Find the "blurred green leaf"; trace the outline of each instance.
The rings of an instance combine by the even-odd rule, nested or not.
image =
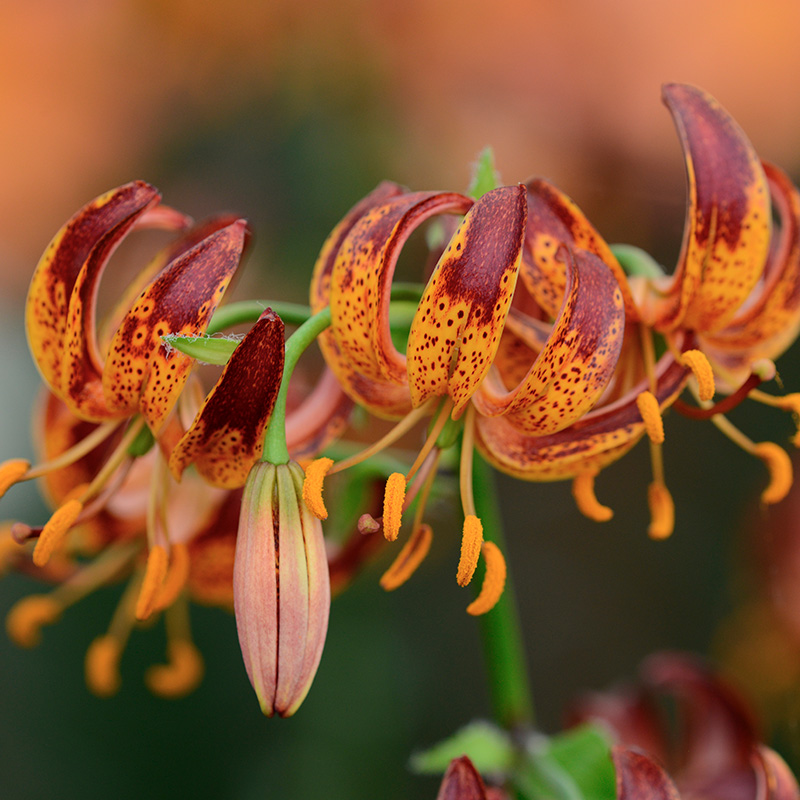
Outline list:
[[[496,188],[500,182],[500,177],[495,168],[494,155],[492,147],[486,147],[479,155],[474,170],[467,194],[473,198],[478,199],[488,192]]]
[[[420,774],[443,774],[452,760],[466,754],[480,774],[502,774],[508,772],[512,765],[516,754],[509,735],[493,724],[485,721],[476,721],[458,731],[454,735],[424,751],[413,755],[410,761],[410,767],[413,772]]]
[[[241,337],[189,337],[170,334],[161,337],[167,347],[171,347],[185,354],[202,362],[210,364],[223,365],[227,363],[233,352],[241,341]]]

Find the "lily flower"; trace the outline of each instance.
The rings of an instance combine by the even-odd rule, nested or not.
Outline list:
[[[578,700],[568,720],[571,725],[590,721],[604,725],[619,744],[611,751],[617,774],[617,795],[620,800],[680,800],[709,800],[715,798],[750,800],[796,800],[800,795],[800,787],[783,759],[773,750],[761,743],[749,710],[733,689],[699,661],[681,654],[665,653],[650,657],[642,666],[640,683],[605,693],[592,694]],[[660,700],[673,698],[677,707],[679,727],[674,742],[668,737],[671,727]]]
[[[521,276],[525,286],[548,316],[556,314],[564,296],[565,270],[557,255],[563,247],[594,254],[606,264],[618,280],[625,304],[625,337],[614,378],[600,403],[566,431],[538,439],[525,438],[500,419],[478,419],[477,443],[486,458],[502,470],[530,480],[573,478],[579,509],[596,520],[610,519],[612,511],[598,502],[592,488],[598,471],[621,456],[646,434],[650,440],[653,469],[649,497],[652,519],[649,533],[657,539],[671,534],[674,524],[674,507],[664,480],[661,447],[664,436],[661,414],[671,405],[691,417],[710,418],[730,439],[766,463],[772,479],[761,500],[768,505],[782,500],[792,483],[792,468],[787,452],[772,442],[754,443],[723,415],[746,397],[797,413],[800,395],[772,396],[755,388],[775,375],[773,361],[797,338],[800,318],[800,194],[779,168],[761,162],[742,130],[711,96],[693,86],[673,84],[663,87],[664,100],[676,122],[685,156],[689,186],[689,203],[682,251],[674,275],[668,277],[647,255],[628,247],[610,248],[572,200],[543,179],[528,182],[528,220]],[[541,345],[529,327],[512,331],[518,349],[535,351]],[[698,400],[699,408],[677,399],[687,384]],[[770,198],[778,219],[778,230],[771,230]],[[664,354],[656,361],[656,341],[664,344]],[[717,390],[728,395],[715,404],[711,403]]]
[[[0,492],[19,480],[39,478],[56,512],[42,528],[16,523],[4,532],[0,552],[3,563],[57,585],[51,593],[24,598],[11,609],[6,622],[11,639],[26,647],[38,643],[41,627],[55,621],[66,609],[102,585],[130,578],[106,635],[94,641],[87,655],[87,683],[97,694],[110,695],[119,687],[118,664],[133,626],[153,614],[165,612],[170,664],[148,675],[148,683],[158,694],[189,692],[202,676],[202,660],[190,640],[186,600],[232,608],[234,555],[242,483],[262,452],[264,433],[283,376],[283,322],[267,308],[236,347],[214,388],[204,400],[198,379],[190,374],[195,361],[165,342],[165,335],[197,337],[205,330],[236,267],[246,240],[246,224],[235,218],[218,218],[190,230],[154,259],[134,283],[97,333],[94,324],[97,281],[114,247],[125,234],[142,223],[186,227],[188,218],[158,205],[158,193],[141,181],[109,192],[81,209],[54,239],[37,268],[30,291],[26,318],[32,353],[49,389],[35,421],[40,464],[15,459],[0,466]],[[351,409],[329,374],[287,417],[288,445],[296,455],[315,453],[342,424]],[[180,481],[190,463],[195,467]]]
[[[542,329],[541,320],[513,312],[542,334],[541,346],[507,386],[489,378],[492,365],[500,358],[504,327],[509,323],[516,291],[525,291],[517,281],[521,269],[528,213],[525,186],[507,186],[486,192],[477,200],[458,193],[428,192],[411,193],[385,182],[347,214],[324,244],[312,277],[311,308],[316,312],[330,306],[332,325],[319,339],[325,359],[349,397],[377,416],[399,421],[387,435],[363,453],[334,465],[329,458],[312,463],[306,473],[305,500],[321,519],[328,515],[321,497],[323,476],[349,467],[394,442],[424,418],[432,416],[431,428],[421,451],[407,472],[391,474],[387,483],[382,521],[365,522],[393,541],[399,534],[402,511],[420,494],[411,537],[382,582],[387,589],[399,586],[421,561],[431,541],[431,528],[423,522],[425,503],[441,452],[454,442],[463,427],[460,479],[464,524],[457,583],[468,584],[482,555],[487,568],[483,592],[468,610],[475,614],[487,612],[501,595],[506,569],[500,549],[484,538],[472,495],[472,456],[480,419],[500,420],[524,437],[541,437],[570,428],[598,400],[610,380],[622,343],[624,324],[623,298],[612,271],[593,252],[562,250],[565,294],[553,324]],[[443,214],[464,217],[445,245],[412,319],[405,353],[398,351],[391,336],[392,280],[399,255],[410,235],[426,221]]]

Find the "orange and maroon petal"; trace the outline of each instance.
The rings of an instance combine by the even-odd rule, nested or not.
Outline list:
[[[769,183],[773,202],[780,224],[773,236],[770,252],[764,272],[763,283],[754,290],[755,299],[722,330],[702,339],[702,348],[713,358],[722,362],[729,371],[749,372],[751,362],[763,358],[776,359],[794,341],[800,328],[800,193],[785,174],[776,167],[765,163],[764,167]]]
[[[144,291],[128,313],[112,339],[103,374],[103,387],[108,407],[123,415],[142,412],[152,430],[157,433],[177,399],[194,364],[193,359],[165,345],[160,338],[164,335],[198,336],[203,334],[239,263],[247,234],[245,220],[239,220],[211,234],[172,262]]]
[[[443,779],[436,800],[488,800],[486,787],[480,775],[469,758],[465,755],[451,760]]]
[[[617,460],[634,446],[645,432],[645,426],[637,407],[636,396],[649,387],[646,381],[636,386],[618,401],[589,412],[568,427],[554,433],[538,436],[521,432],[506,416],[488,417],[479,414],[476,418],[476,444],[483,456],[500,471],[521,479],[533,481],[547,481],[567,479],[589,470],[598,471]],[[670,405],[682,391],[690,373],[667,352],[656,364],[657,398],[662,409]]]
[[[430,397],[448,394],[454,401],[453,417],[459,415],[487,373],[497,350],[516,286],[525,231],[526,213],[525,190],[523,186],[497,188],[481,197],[469,211],[442,255],[427,286],[414,318],[408,339],[408,380],[413,404],[417,408]]]
[[[481,414],[494,417],[503,415],[521,432],[532,435],[545,435],[563,429],[591,409],[608,383],[614,371],[623,341],[625,318],[623,296],[614,275],[600,258],[585,250],[562,250],[562,258],[566,259],[567,286],[561,308],[551,334],[523,380],[510,391],[488,380],[474,397],[475,405]]]
[[[89,415],[95,420],[109,418],[103,407],[102,393],[98,392],[100,367],[95,342],[94,323],[97,282],[109,257],[118,243],[141,217],[158,203],[160,197],[156,189],[143,182],[135,182],[115,189],[93,200],[73,216],[51,241],[35,270],[27,297],[26,314],[26,328],[31,351],[44,380],[54,392],[64,397],[87,381],[91,385],[89,406],[98,406],[96,414]],[[73,343],[69,355],[67,342],[71,339]]]
[[[663,88],[663,99],[673,116],[684,150],[689,188],[689,201],[683,245],[677,271],[661,298],[655,297],[641,313],[646,320],[665,332],[681,327],[709,333],[721,329],[732,320],[761,277],[768,251],[770,231],[770,205],[766,178],[759,159],[745,134],[729,114],[707,93],[689,85],[669,84]]]
[[[613,746],[611,754],[616,774],[616,800],[680,800],[680,796],[676,787],[664,769],[649,755],[636,749],[620,746]]]
[[[173,475],[179,480],[186,466],[194,462],[202,476],[211,483],[222,488],[236,488],[243,485],[252,466],[262,453],[264,435],[281,383],[284,359],[284,323],[271,309],[267,309],[235,350],[216,385],[209,394],[191,426],[172,452],[169,465]]]
[[[556,317],[562,303],[567,281],[564,262],[557,255],[561,246],[566,245],[573,249],[583,249],[595,254],[607,265],[619,283],[623,296],[627,318],[632,321],[638,320],[638,316],[625,273],[605,241],[574,202],[557,188],[543,179],[533,179],[527,184],[528,217],[523,261],[520,271],[522,281],[541,307],[552,317]]]
[[[347,368],[369,379],[403,385],[406,381],[406,359],[392,344],[389,322],[389,308],[392,278],[400,251],[411,233],[433,215],[447,213],[464,214],[472,204],[472,200],[456,193],[421,192],[398,196],[370,210],[361,217],[346,236],[336,257],[331,278],[330,304],[332,317],[331,329]]]

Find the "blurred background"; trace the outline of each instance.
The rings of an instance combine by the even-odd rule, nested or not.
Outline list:
[[[23,300],[32,269],[51,236],[80,205],[111,187],[139,177],[161,188],[165,202],[197,217],[233,209],[250,220],[257,239],[235,291],[240,296],[303,300],[314,259],[326,234],[351,205],[385,177],[418,189],[465,190],[476,153],[491,144],[506,183],[545,175],[575,199],[609,241],[633,242],[671,266],[680,248],[685,204],[684,171],[678,140],[659,94],[663,81],[693,82],[714,94],[746,130],[761,156],[800,176],[800,6],[793,0],[742,1],[534,0],[405,0],[240,1],[228,7],[199,0],[3,0],[0,34],[0,366],[3,373],[0,459],[31,453],[27,419],[38,384],[22,332]],[[122,664],[123,688],[114,700],[97,700],[83,686],[83,655],[90,641],[105,628],[119,590],[105,590],[72,608],[34,652],[20,651],[0,637],[0,793],[4,798],[81,797],[312,798],[434,798],[438,781],[410,776],[407,757],[478,716],[489,716],[477,629],[453,580],[459,521],[442,509],[433,554],[409,585],[389,595],[377,585],[385,557],[334,602],[327,646],[314,688],[296,718],[287,721],[262,719],[241,664],[233,618],[214,608],[193,611],[194,635],[206,658],[206,680],[191,698],[170,702],[150,698],[141,681],[145,667],[164,658],[160,626],[135,633]],[[747,614],[763,589],[758,535],[773,537],[776,523],[791,553],[796,504],[775,523],[757,507],[765,472],[712,428],[670,415],[667,428],[666,477],[679,509],[676,534],[664,543],[646,538],[649,463],[645,446],[601,476],[597,492],[617,515],[602,527],[579,516],[566,485],[526,485],[500,479],[511,569],[516,580],[540,725],[555,732],[570,696],[632,674],[645,654],[664,647],[717,654],[756,697],[787,759],[800,765],[797,691],[800,657],[780,627]],[[750,403],[734,418],[753,439],[786,442],[794,429],[788,416]],[[24,485],[3,498],[2,517],[41,523],[47,514],[34,489]],[[0,581],[0,609],[37,587],[31,580],[11,575]],[[800,388],[797,350],[778,364],[787,390]],[[130,276],[123,259],[108,276],[124,284]]]

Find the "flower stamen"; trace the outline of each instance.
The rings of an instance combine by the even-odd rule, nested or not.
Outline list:
[[[682,364],[691,370],[697,382],[699,399],[703,401],[709,401],[714,397],[715,391],[715,383],[713,369],[707,358],[700,350],[692,349],[681,354],[680,360]]]
[[[785,450],[773,442],[763,442],[755,445],[753,453],[765,463],[770,475],[770,483],[761,495],[761,500],[766,506],[777,503],[785,498],[791,488],[793,481],[793,470],[791,461]]]
[[[145,675],[145,682],[149,690],[155,695],[166,698],[178,698],[190,693],[197,687],[202,680],[204,672],[204,664],[201,654],[191,639],[188,615],[188,604],[184,601],[171,606],[165,614],[168,641],[167,646],[168,663],[150,666]]]
[[[168,564],[168,556],[164,547],[160,545],[154,545],[150,550],[148,555],[142,583],[138,596],[135,612],[136,619],[142,621],[148,618],[155,609],[156,598],[161,591],[166,577]]]
[[[0,464],[0,497],[4,496],[9,488],[26,477],[30,469],[30,462],[24,459],[11,459]]]
[[[31,595],[21,599],[14,604],[6,616],[6,628],[9,638],[20,647],[29,648],[37,646],[41,640],[41,628],[45,625],[54,624],[60,617],[64,607],[50,595]]]
[[[477,567],[483,542],[483,530],[481,520],[476,516],[471,514],[466,516],[463,527],[461,549],[457,573],[457,584],[463,587],[469,584]]]
[[[318,519],[323,520],[327,519],[328,513],[322,496],[324,479],[334,463],[332,459],[325,457],[313,460],[306,468],[303,489],[303,499],[309,509]]]
[[[643,419],[648,437],[653,444],[659,445],[664,442],[664,430],[663,421],[658,401],[654,394],[649,391],[643,391],[637,396],[636,401],[639,412]]]
[[[188,581],[190,566],[189,550],[185,543],[178,543],[171,546],[169,563],[165,577],[154,603],[153,610],[158,611],[171,607]]]
[[[119,669],[123,646],[119,640],[110,634],[106,634],[97,637],[92,641],[86,653],[85,660],[85,678],[87,686],[94,695],[104,698],[110,697],[117,693],[121,684]]]
[[[588,470],[575,476],[572,485],[572,493],[579,511],[593,521],[602,522],[610,520],[613,516],[613,510],[599,502],[595,494],[594,485],[598,470]]]
[[[83,503],[73,497],[68,497],[46,523],[37,541],[33,554],[33,563],[39,567],[45,566],[54,552],[64,541],[69,530],[74,524],[83,509]],[[83,494],[86,486],[82,485],[75,489],[71,494]]]
[[[670,493],[663,482],[655,480],[648,486],[648,501],[651,517],[651,522],[648,528],[648,535],[655,540],[662,540],[670,537],[674,530],[674,502]]]
[[[490,541],[486,541],[482,544],[481,551],[485,565],[485,573],[481,589],[477,597],[467,608],[468,613],[475,616],[485,614],[493,608],[501,597],[504,590],[507,576],[507,569],[504,557],[497,545]]]
[[[432,530],[429,525],[422,523],[415,526],[411,535],[393,562],[380,579],[380,585],[384,590],[389,591],[397,589],[407,581],[420,565],[428,553],[432,540]]]
[[[406,486],[406,477],[401,473],[397,472],[390,475],[386,485],[383,508],[383,529],[385,538],[389,541],[396,541],[402,521],[402,512],[405,498]]]
[[[105,441],[119,428],[121,422],[115,421],[100,425],[89,434],[74,445],[53,458],[49,460],[33,466],[29,469],[25,477],[26,480],[38,478],[71,465],[78,461]]]

